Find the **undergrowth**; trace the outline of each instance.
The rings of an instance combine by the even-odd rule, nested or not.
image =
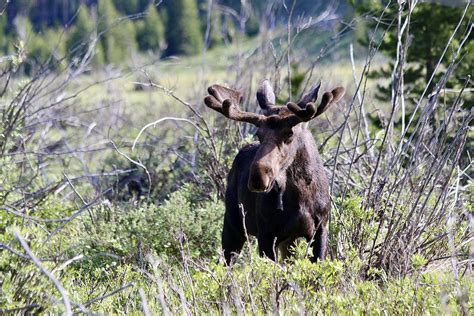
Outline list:
[[[461,270],[454,274],[446,269],[446,264],[427,266],[425,258],[421,255],[412,257],[410,274],[402,277],[389,276],[384,270],[366,266],[363,254],[359,253],[349,240],[340,239],[339,246],[344,247],[344,256],[312,264],[308,259],[307,243],[303,241],[298,243],[289,262],[274,263],[258,256],[255,240],[250,239],[235,266],[229,268],[220,263],[219,253],[220,229],[224,207],[218,199],[202,202],[195,202],[192,186],[187,185],[171,194],[162,205],[142,204],[113,205],[106,201],[92,208],[54,234],[60,223],[21,222],[13,215],[1,215],[2,227],[8,227],[0,233],[0,243],[15,245],[13,232],[16,231],[26,239],[33,254],[42,260],[42,264],[56,275],[69,294],[69,298],[76,312],[99,313],[140,313],[145,306],[154,313],[166,312],[203,314],[240,313],[297,313],[301,312],[390,314],[453,313],[459,311],[459,306],[466,310],[474,307],[468,297],[474,290],[471,280]],[[30,312],[59,313],[64,310],[59,294],[55,287],[27,256],[12,256],[11,251],[1,251],[0,255],[1,285],[0,305],[3,312],[17,308]],[[360,197],[354,195],[335,207],[343,211],[341,221],[333,220],[330,229],[333,236],[347,233],[357,225],[357,212],[363,212],[360,206]],[[41,214],[43,218],[54,217],[70,213],[68,206],[51,201],[48,214]],[[334,255],[338,245],[332,241],[331,248]],[[12,247],[13,251],[22,254],[22,248]],[[360,230],[371,232],[371,228],[363,226]]]

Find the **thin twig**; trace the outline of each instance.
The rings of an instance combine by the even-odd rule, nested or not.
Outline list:
[[[17,230],[13,230],[13,234],[23,248],[27,254],[39,269],[42,273],[46,275],[54,285],[61,295],[65,309],[65,314],[69,316],[74,314],[72,314],[71,304],[69,300],[68,295],[66,291],[59,281],[55,278],[53,274],[43,266],[39,259],[32,253],[28,245],[21,236]]]

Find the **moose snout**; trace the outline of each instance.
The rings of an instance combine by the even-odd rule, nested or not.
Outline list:
[[[250,191],[255,192],[268,192],[271,188],[273,180],[273,171],[271,167],[266,165],[260,165],[258,164],[251,167],[250,172],[248,183],[248,187]]]

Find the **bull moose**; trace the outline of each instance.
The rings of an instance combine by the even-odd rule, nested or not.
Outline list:
[[[313,248],[313,261],[325,258],[328,235],[327,224],[330,207],[330,200],[328,180],[313,137],[308,128],[308,122],[324,112],[344,96],[344,88],[338,87],[329,92],[325,92],[319,105],[315,105],[321,84],[316,85],[296,103],[289,102],[284,106],[276,106],[275,95],[269,81],[265,79],[257,91],[257,100],[263,114],[242,111],[239,107],[242,97],[241,92],[216,84],[208,88],[209,95],[204,99],[205,105],[232,120],[250,123],[257,127],[256,135],[260,141],[243,146],[235,158],[227,179],[228,183],[225,195],[225,211],[222,238],[222,246],[226,263],[231,264],[242,248],[246,239],[246,234],[256,236],[260,253],[275,261],[277,248],[284,260],[289,254],[289,247],[300,237],[306,238]]]

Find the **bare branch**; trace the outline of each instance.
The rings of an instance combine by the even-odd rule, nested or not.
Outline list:
[[[27,254],[35,264],[39,268],[41,272],[47,276],[54,285],[61,295],[65,309],[65,314],[69,316],[74,314],[72,314],[71,304],[69,300],[68,295],[66,291],[59,281],[55,278],[53,274],[43,266],[39,259],[34,256],[29,247],[17,230],[13,230],[13,234],[19,242]]]

